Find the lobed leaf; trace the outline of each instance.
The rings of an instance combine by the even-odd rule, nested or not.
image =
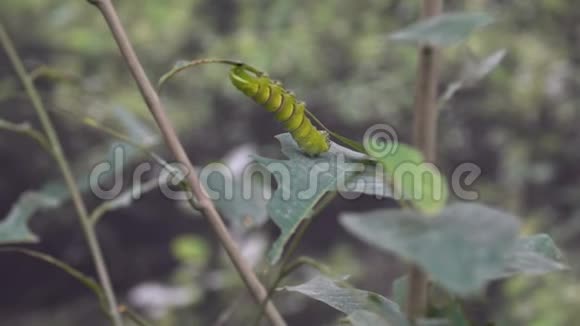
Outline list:
[[[329,152],[324,153],[317,157],[308,157],[300,150],[289,133],[276,136],[281,144],[283,154],[287,156],[290,160],[278,160],[256,156],[255,160],[273,174],[278,186],[267,205],[267,209],[271,218],[281,231],[280,235],[273,245],[269,255],[270,262],[274,265],[280,258],[285,245],[303,219],[309,218],[315,205],[326,193],[337,191],[342,194],[353,193],[361,193],[384,197],[392,195],[389,186],[385,184],[384,178],[376,178],[375,167],[363,164],[364,155],[359,154],[333,143]]]

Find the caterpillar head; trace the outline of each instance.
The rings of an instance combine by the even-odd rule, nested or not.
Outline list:
[[[251,96],[257,92],[259,86],[257,82],[258,76],[254,73],[246,69],[244,65],[235,65],[231,70],[229,75],[231,81],[234,86],[245,94]]]

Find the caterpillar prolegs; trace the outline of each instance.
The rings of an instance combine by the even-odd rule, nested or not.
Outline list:
[[[239,64],[234,66],[230,72],[230,78],[234,86],[246,95],[265,107],[267,111],[274,113],[276,120],[282,123],[284,127],[288,130],[300,148],[306,153],[311,156],[316,156],[329,150],[330,144],[328,134],[315,128],[311,121],[306,115],[306,111],[305,104],[296,100],[295,96],[286,90],[279,84],[269,78],[264,74],[250,67],[243,64]]]

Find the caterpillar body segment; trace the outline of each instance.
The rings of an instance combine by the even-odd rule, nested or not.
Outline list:
[[[284,89],[279,83],[273,81],[264,74],[246,65],[240,64],[234,66],[230,72],[230,78],[234,86],[246,95],[265,107],[267,111],[274,113],[275,119],[282,123],[284,127],[288,130],[300,148],[306,153],[311,156],[316,156],[329,150],[330,144],[327,133],[316,129],[309,118],[305,114],[306,109],[304,102],[298,102],[293,94]]]

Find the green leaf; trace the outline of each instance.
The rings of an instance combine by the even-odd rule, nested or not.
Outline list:
[[[424,157],[419,151],[407,145],[394,143],[388,143],[367,144],[366,150],[369,155],[379,161],[387,171],[394,171],[401,165],[405,163],[412,163],[419,164],[424,162]],[[391,150],[384,150],[390,148]]]
[[[28,191],[22,194],[17,201],[12,207],[7,216],[0,223],[0,244],[7,243],[37,242],[38,238],[28,230],[28,223],[30,219],[34,214],[43,209],[50,209],[58,207],[70,198],[70,192],[64,183],[60,180],[53,180],[43,185],[40,190],[32,191]],[[87,175],[77,179],[77,184],[81,192],[87,192],[90,188],[89,179]],[[112,151],[109,156],[112,161]]]
[[[385,197],[391,194],[388,185],[384,184],[383,178],[376,178],[374,168],[363,164],[365,156],[333,143],[329,151],[317,157],[309,157],[302,153],[289,133],[276,136],[281,144],[281,150],[290,160],[278,160],[256,156],[255,160],[273,174],[278,186],[267,205],[267,209],[271,218],[281,231],[281,235],[273,245],[269,255],[270,262],[274,264],[279,260],[285,245],[303,219],[309,218],[316,203],[328,192],[338,191],[343,194],[354,192]],[[363,172],[353,172],[357,168],[362,168]]]
[[[29,220],[34,214],[43,209],[57,208],[70,198],[70,193],[64,183],[60,180],[53,180],[43,185],[42,188],[36,191],[28,191],[22,194],[16,203],[14,203],[7,216],[2,220],[0,220],[0,244],[9,243],[38,242],[37,236],[31,233],[28,227]],[[124,143],[112,143],[106,159],[111,163],[112,169],[106,173],[102,174],[101,178],[111,178],[117,173],[129,162],[137,158],[139,151],[131,146]],[[100,208],[104,212],[127,206],[131,204],[133,191],[127,192],[112,200],[104,203]],[[89,177],[86,175],[77,178],[77,184],[80,191],[85,192],[90,189]],[[115,156],[115,149],[120,147],[124,154],[122,164],[113,164],[119,160]],[[142,187],[143,192],[151,190],[154,185],[148,183]],[[128,123],[130,119],[126,117],[120,120],[126,120],[124,124]],[[136,126],[129,128],[135,134]],[[83,164],[76,164],[79,165],[88,166],[85,161]]]
[[[223,158],[221,162],[212,163],[198,169],[200,181],[222,216],[230,222],[230,226],[238,230],[245,231],[262,226],[268,221],[267,202],[271,195],[270,173],[263,167],[252,160],[256,152],[253,146],[241,145]]]
[[[62,270],[81,283],[94,293],[99,300],[103,311],[107,312],[108,308],[106,303],[106,299],[103,291],[99,284],[90,277],[66,263],[51,256],[37,251],[19,248],[13,248],[9,247],[7,248],[0,248],[0,252],[17,253],[23,254],[50,264]]]
[[[400,326],[409,324],[396,303],[390,301],[381,295],[371,292],[352,288],[345,286],[344,282],[329,279],[322,276],[318,276],[313,279],[303,284],[295,286],[288,286],[283,289],[290,291],[297,292],[322,302],[348,315],[350,320],[353,325],[375,325],[365,323],[370,320],[375,321],[379,318],[385,325]],[[356,313],[360,311],[364,311],[372,313],[374,315]]]
[[[60,201],[46,192],[29,191],[22,194],[17,201],[11,208],[7,215],[0,223],[0,244],[17,243],[29,243],[38,241],[38,237],[30,231],[28,224],[31,217],[41,209],[58,207]]]
[[[244,229],[255,228],[264,224],[268,220],[267,205],[267,200],[265,194],[270,194],[270,190],[266,186],[258,174],[253,174],[252,181],[246,180],[240,175],[230,176],[213,174],[208,177],[206,188],[219,194],[214,200],[215,205],[222,215],[231,222],[234,227]],[[232,190],[231,194],[227,196],[224,192],[224,184],[228,183],[232,185]],[[252,182],[251,192],[244,192],[244,182]],[[261,169],[261,166],[256,166],[257,169]]]
[[[267,200],[271,194],[271,183],[269,179],[269,172],[252,160],[257,150],[253,145],[242,145],[231,151],[223,158],[222,163],[216,163],[216,173],[212,173],[201,179],[203,184],[222,216],[230,221],[232,227],[243,230],[261,226],[268,221]],[[207,170],[209,166],[205,166],[201,171]],[[229,184],[228,190],[224,187]],[[224,169],[226,173],[219,171]]]
[[[427,43],[437,46],[448,46],[465,40],[477,29],[488,25],[493,22],[493,18],[486,14],[482,13],[450,13],[433,17],[414,24],[404,29],[391,34],[390,39],[396,41]]]
[[[509,254],[516,242],[519,223],[517,219],[511,215],[477,204],[462,204],[450,205],[442,211],[439,216],[428,218],[410,210],[382,210],[360,214],[352,213],[343,215],[340,220],[343,226],[359,239],[379,248],[396,254],[417,264],[425,270],[430,277],[444,288],[459,295],[470,295],[482,289],[485,284],[503,271],[508,262]]]
[[[412,202],[413,206],[420,211],[427,214],[434,214],[439,212],[446,204],[448,199],[449,193],[446,179],[435,165],[425,162],[422,154],[414,148],[398,143],[374,143],[366,145],[367,154],[374,158],[384,167],[385,171],[388,176],[393,187],[396,199],[403,199]]]
[[[504,271],[497,277],[500,278],[523,274],[526,275],[538,275],[558,271],[566,270],[570,268],[563,263],[563,255],[550,236],[543,234],[535,234],[537,235],[528,236],[518,239],[510,254],[509,262]]]

